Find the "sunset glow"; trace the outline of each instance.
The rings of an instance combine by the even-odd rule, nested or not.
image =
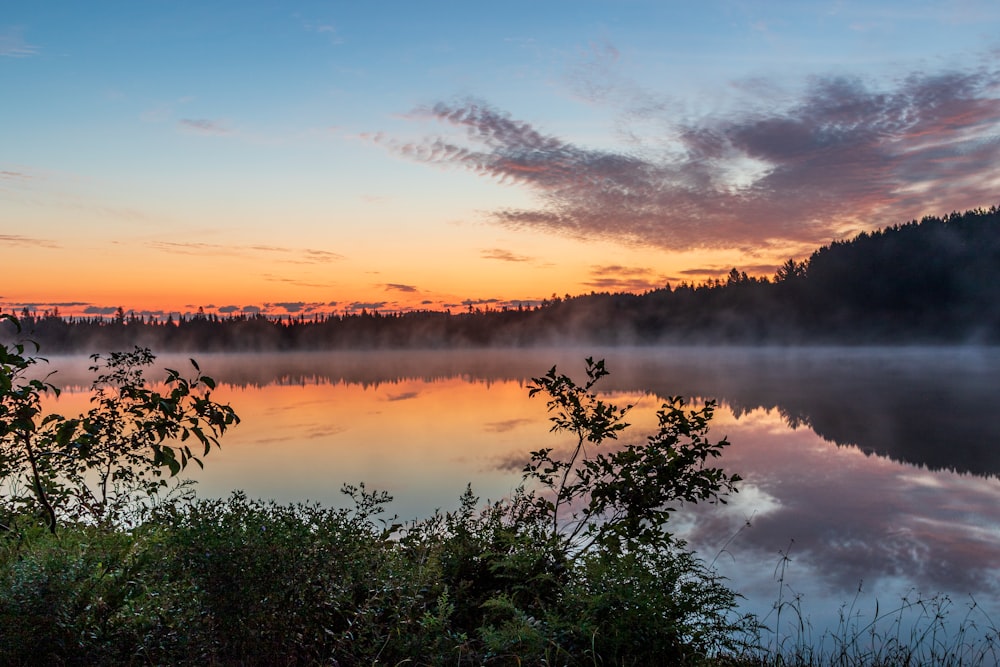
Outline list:
[[[1000,9],[995,2],[719,2],[515,2],[497,6],[394,3],[393,7],[317,2],[147,5],[128,2],[7,3],[0,18],[0,254],[1,312],[58,310],[67,315],[110,315],[118,308],[148,314],[265,312],[274,315],[517,306],[567,294],[647,290],[723,276],[734,266],[755,276],[771,276],[782,262],[863,230],[1000,202],[995,165],[1000,164]]]

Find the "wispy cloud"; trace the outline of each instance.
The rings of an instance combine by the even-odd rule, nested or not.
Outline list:
[[[56,248],[61,247],[55,242],[48,239],[18,235],[0,234],[0,244],[27,247]]]
[[[662,275],[650,269],[642,267],[627,267],[619,265],[592,266],[590,273],[591,277],[584,284],[595,289],[606,291],[618,291],[639,292],[663,287],[666,281]]]
[[[695,267],[679,271],[680,275],[686,278],[698,277],[703,278],[715,278],[724,276],[730,273],[733,268],[747,272],[753,275],[767,275],[772,274],[777,271],[780,265],[772,264],[740,264],[739,266],[727,265],[718,265]]]
[[[305,280],[298,278],[294,278],[266,273],[261,275],[266,281],[273,282],[284,283],[298,287],[309,288],[329,288],[333,286],[332,283],[319,283]]]
[[[178,121],[178,127],[185,131],[208,135],[215,135],[219,136],[233,133],[223,122],[209,119],[197,119],[183,118]]]
[[[407,293],[414,293],[418,291],[416,287],[411,285],[391,283],[388,283],[383,285],[386,291],[397,291]]]
[[[338,45],[343,43],[343,39],[340,35],[335,25],[328,23],[303,22],[303,28],[308,32],[312,32],[326,37],[332,45]]]
[[[323,264],[343,259],[343,255],[330,251],[314,249],[301,249],[270,245],[232,245],[196,242],[150,241],[147,246],[169,253],[193,255],[252,256],[263,253],[278,256],[278,261],[296,264]]]
[[[691,119],[669,115],[670,104],[650,105],[648,94],[637,90],[635,104],[670,128],[671,145],[645,145],[642,150],[612,151],[586,148],[541,131],[488,104],[472,101],[416,109],[410,119],[433,119],[465,136],[431,136],[416,142],[403,142],[378,134],[371,139],[408,158],[425,164],[465,168],[482,176],[531,190],[540,200],[536,208],[494,210],[494,221],[513,228],[538,228],[578,237],[615,239],[627,243],[682,250],[704,247],[759,247],[763,245],[819,244],[866,227],[898,222],[925,214],[997,203],[996,164],[1000,164],[1000,72],[987,70],[910,75],[880,90],[856,78],[816,76],[799,96],[778,109],[747,86],[738,94],[747,96],[740,108]]]
[[[29,180],[32,177],[28,174],[23,172],[7,170],[0,170],[0,180],[21,181]]]
[[[19,27],[10,27],[0,31],[0,56],[16,58],[22,58],[31,56],[38,53],[37,47],[27,42],[23,36],[23,28]]]
[[[517,255],[508,250],[497,248],[487,249],[482,250],[481,255],[484,259],[489,259],[508,262],[526,262],[531,260],[532,258],[527,256]]]

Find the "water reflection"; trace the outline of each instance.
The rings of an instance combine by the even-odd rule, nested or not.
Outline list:
[[[749,519],[750,523],[717,559],[756,612],[764,612],[777,596],[774,571],[781,551],[791,548],[791,584],[809,600],[819,601],[814,617],[819,625],[835,622],[836,603],[851,599],[860,583],[884,602],[916,590],[975,596],[986,605],[1000,594],[1000,411],[994,409],[1000,388],[1000,352],[976,349],[842,350],[664,349],[645,350],[547,350],[202,356],[201,368],[222,382],[217,398],[231,402],[244,419],[199,475],[202,495],[225,495],[234,488],[283,501],[311,499],[338,505],[340,484],[359,481],[390,491],[398,499],[392,509],[404,517],[425,516],[437,508],[452,509],[467,482],[483,497],[499,498],[515,486],[528,451],[539,446],[559,446],[559,439],[549,435],[543,400],[527,400],[526,381],[555,364],[569,374],[580,374],[584,355],[604,356],[612,373],[602,384],[618,403],[639,403],[632,417],[638,437],[654,428],[656,407],[668,394],[720,400],[712,434],[732,441],[722,464],[745,477],[741,493],[726,507],[699,507],[678,519],[677,527],[711,559]],[[58,380],[70,387],[85,385],[84,365],[61,360]],[[61,401],[85,400],[84,395],[68,392]]]

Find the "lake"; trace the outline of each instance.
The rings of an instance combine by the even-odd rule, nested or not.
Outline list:
[[[787,605],[778,616],[776,602],[796,603],[813,642],[845,614],[870,620],[877,600],[881,612],[938,595],[956,624],[971,618],[978,633],[1000,617],[1000,385],[1000,350],[975,348],[762,348],[617,348],[230,355],[196,355],[204,372],[221,382],[215,398],[232,404],[243,420],[206,459],[206,470],[196,472],[199,495],[221,497],[238,487],[254,497],[344,505],[340,485],[361,482],[394,495],[390,510],[405,520],[455,508],[467,483],[483,500],[501,498],[517,486],[530,449],[571,445],[567,437],[550,433],[544,397],[528,398],[528,381],[553,366],[582,381],[585,356],[606,359],[611,374],[598,385],[604,398],[619,405],[633,404],[625,439],[643,439],[655,429],[655,412],[668,395],[686,395],[696,407],[709,398],[720,403],[709,435],[731,441],[720,465],[745,478],[728,505],[690,507],[674,517],[674,527],[746,597],[743,604],[786,635],[796,635],[799,616]],[[86,407],[86,360],[54,357],[55,384],[66,387],[57,409],[72,414]],[[157,360],[182,369],[185,359]],[[920,615],[919,602],[906,613]]]

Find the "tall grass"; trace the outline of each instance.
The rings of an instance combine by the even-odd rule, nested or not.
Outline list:
[[[833,667],[869,667],[912,666],[969,667],[1000,665],[1000,631],[986,610],[971,595],[965,604],[957,604],[946,594],[921,595],[915,588],[886,608],[877,599],[864,609],[861,602],[863,589],[860,583],[853,599],[838,606],[836,627],[815,629],[804,609],[804,597],[793,589],[788,580],[789,554],[784,550],[774,571],[779,591],[770,612],[762,617],[752,636],[746,638],[747,652],[741,656],[741,664],[768,666]]]

